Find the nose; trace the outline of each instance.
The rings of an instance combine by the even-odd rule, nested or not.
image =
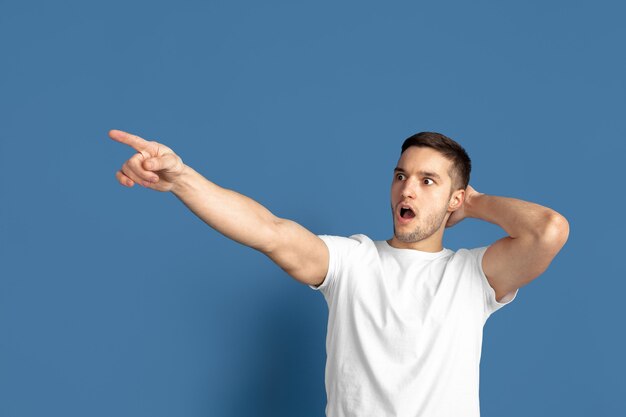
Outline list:
[[[415,187],[412,179],[408,178],[402,183],[401,188],[401,195],[403,199],[406,198],[415,198]]]

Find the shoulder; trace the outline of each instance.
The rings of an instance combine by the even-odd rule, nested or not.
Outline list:
[[[364,257],[377,252],[376,243],[366,235],[362,234],[355,234],[348,237],[329,235],[317,235],[326,245],[330,254],[331,258],[355,259]]]
[[[482,246],[484,247],[468,248],[462,248],[455,250],[457,251],[452,251],[453,257],[460,259],[475,259],[483,256],[488,246]]]
[[[321,290],[325,293],[332,291],[337,284],[335,282],[340,276],[344,276],[356,266],[360,264],[363,259],[367,258],[367,252],[372,248],[375,250],[374,242],[367,236],[363,234],[357,234],[346,237],[342,236],[319,234],[318,236],[326,245],[328,249],[328,268],[326,276],[320,285],[310,287],[316,290]]]
[[[483,246],[485,247],[469,248],[460,248],[455,251],[451,251],[451,254],[448,259],[448,262],[469,267],[478,268],[482,273],[482,259],[485,253],[489,246]]]
[[[355,234],[348,237],[322,234],[317,236],[325,242],[329,246],[337,246],[345,248],[352,248],[357,247],[363,245],[373,245],[374,243],[369,237],[363,234]]]

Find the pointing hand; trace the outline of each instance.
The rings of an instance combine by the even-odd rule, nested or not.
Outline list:
[[[108,133],[111,139],[130,146],[138,152],[125,162],[120,170],[115,175],[118,181],[123,185],[130,187],[137,183],[147,188],[164,192],[170,191],[179,177],[182,173],[185,166],[181,158],[177,155],[168,147],[154,141],[148,141],[138,136],[119,130],[112,130]]]

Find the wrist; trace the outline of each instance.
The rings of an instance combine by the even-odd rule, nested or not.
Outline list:
[[[179,195],[189,188],[192,182],[192,176],[195,171],[190,167],[183,163],[183,167],[180,174],[176,178],[174,182],[173,180],[171,191],[174,195]]]
[[[474,191],[467,195],[465,200],[464,209],[465,217],[474,218],[480,218],[478,209],[480,205],[481,201],[483,201],[486,196],[484,193],[476,192],[478,191]]]

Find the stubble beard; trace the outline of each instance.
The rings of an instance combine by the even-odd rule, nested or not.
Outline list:
[[[414,243],[425,239],[433,235],[441,226],[447,213],[447,209],[443,210],[440,212],[435,212],[423,219],[421,227],[419,224],[415,226],[414,230],[410,232],[399,233],[397,229],[395,212],[392,206],[392,213],[394,225],[394,236],[400,241],[404,243]],[[415,219],[419,219],[420,213],[415,211]]]

